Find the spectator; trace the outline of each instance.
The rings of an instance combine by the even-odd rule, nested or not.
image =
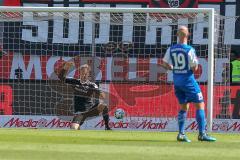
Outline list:
[[[240,53],[235,52],[237,51],[232,50],[231,55],[231,66],[230,71],[231,83],[240,83]]]

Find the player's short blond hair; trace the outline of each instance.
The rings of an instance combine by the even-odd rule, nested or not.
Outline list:
[[[80,70],[87,69],[88,69],[89,72],[90,70],[90,66],[88,64],[84,64],[80,66]]]
[[[178,33],[177,31],[178,37],[188,37],[189,35],[189,31],[187,27],[185,26],[180,26],[178,29]]]

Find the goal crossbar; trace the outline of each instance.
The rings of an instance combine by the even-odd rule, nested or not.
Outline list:
[[[214,13],[214,9],[212,8],[108,8],[102,7],[98,8],[94,7],[8,7],[0,6],[0,11],[3,12],[50,12],[48,11],[55,12],[86,12],[97,13],[95,12],[107,13],[111,12],[112,13],[119,13],[117,12],[126,13],[158,13],[156,12],[165,13],[203,13],[205,14]]]

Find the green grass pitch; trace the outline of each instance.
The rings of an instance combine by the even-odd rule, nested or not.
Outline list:
[[[217,142],[213,143],[205,142],[197,142],[197,133],[188,133],[189,137],[192,141],[192,143],[181,143],[176,141],[176,133],[170,132],[150,132],[128,131],[89,131],[83,130],[79,131],[61,130],[24,129],[0,129],[0,160],[86,160],[164,160],[239,160],[240,156],[239,152],[240,146],[240,134],[211,134],[217,138]]]

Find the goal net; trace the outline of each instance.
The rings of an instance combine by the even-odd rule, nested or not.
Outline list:
[[[168,46],[178,43],[176,33],[179,26],[184,25],[188,27],[190,31],[189,44],[195,48],[201,67],[195,75],[197,80],[200,84],[207,107],[207,113],[210,126],[213,118],[230,118],[230,108],[223,106],[229,106],[230,101],[229,96],[230,92],[229,87],[229,46],[224,44],[224,18],[216,14],[213,23],[210,9],[134,9],[124,8],[120,9],[106,8],[76,8],[72,7],[66,8],[30,8],[0,8],[1,45],[0,64],[1,113],[5,115],[17,115],[46,117],[51,116],[73,116],[74,93],[71,85],[60,83],[54,72],[66,61],[72,61],[76,66],[68,73],[67,77],[79,78],[80,70],[80,65],[88,63],[91,67],[91,80],[96,83],[106,95],[106,102],[109,106],[111,118],[111,127],[122,129],[142,129],[170,131],[177,130],[176,124],[176,118],[179,108],[174,92],[172,81],[172,74],[161,67],[162,59]],[[84,128],[103,128],[100,116],[84,123]],[[114,111],[118,108],[122,108],[125,113],[124,119],[118,120],[114,118]],[[195,113],[195,108],[191,106],[188,114],[189,124],[194,121]]]

